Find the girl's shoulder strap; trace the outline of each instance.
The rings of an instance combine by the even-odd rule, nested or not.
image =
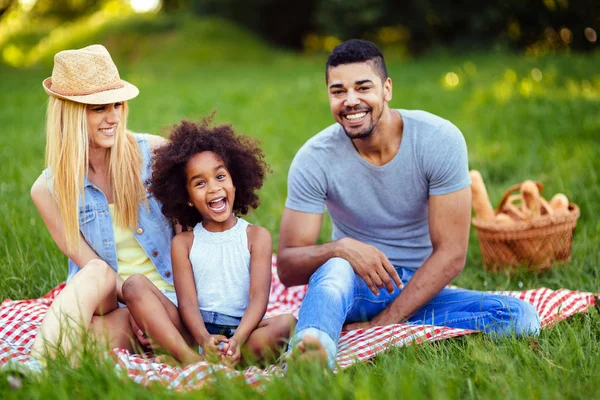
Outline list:
[[[245,231],[248,227],[249,226],[253,225],[244,219],[240,217],[237,217],[237,224],[239,224],[239,229],[244,229]]]

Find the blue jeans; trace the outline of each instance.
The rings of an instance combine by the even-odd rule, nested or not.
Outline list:
[[[333,367],[337,353],[337,345],[344,323],[366,321],[375,317],[395,299],[401,291],[394,284],[394,291],[391,295],[384,288],[377,297],[372,293],[362,278],[356,275],[348,262],[340,258],[333,258],[321,266],[310,278],[307,292],[300,309],[296,333],[291,342],[294,346],[304,335],[309,334],[318,338],[328,352],[329,358],[329,365]],[[541,326],[537,311],[530,303],[511,297],[470,290],[445,288],[421,309],[405,322],[420,325],[433,325],[484,331],[504,336],[513,332],[517,335],[537,335]],[[411,278],[415,271],[404,268],[397,268],[401,280],[405,283]]]
[[[205,326],[209,334],[214,335],[222,335],[230,339],[234,334],[241,321],[241,317],[235,317],[216,312],[200,310]],[[203,354],[203,350],[201,346],[198,346],[198,350],[199,354]]]
[[[201,314],[205,324],[207,331],[212,335],[222,335],[228,338],[232,337],[234,334],[241,321],[241,318],[231,316],[215,312],[205,311],[201,310]]]

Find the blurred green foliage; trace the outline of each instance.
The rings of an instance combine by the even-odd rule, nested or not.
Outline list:
[[[36,0],[30,11],[32,18],[40,17],[51,18],[61,21],[71,21],[85,15],[89,15],[103,8],[105,4],[112,0]]]
[[[160,12],[168,14],[182,13],[216,17],[228,20],[254,32],[267,42],[282,47],[312,51],[329,51],[341,41],[351,38],[364,38],[385,46],[394,46],[399,54],[417,54],[442,45],[465,49],[487,49],[498,46],[524,50],[531,55],[539,55],[558,50],[591,50],[598,47],[600,30],[600,2],[592,0],[493,0],[486,2],[458,2],[451,0],[405,0],[401,4],[396,0],[306,0],[302,1],[262,0],[160,0]],[[9,41],[17,47],[27,47],[32,42],[41,41],[52,29],[92,18],[95,14],[109,12],[120,17],[134,12],[130,0],[29,0],[22,2],[15,0],[0,0],[0,50]]]
[[[189,2],[188,6],[197,14],[201,16],[212,15],[229,19],[259,34],[270,43],[301,49],[305,35],[313,30],[313,16],[319,0],[288,1],[274,0],[199,0]]]
[[[17,3],[16,0],[0,0],[0,19],[4,13],[5,13],[12,7]]]
[[[270,41],[282,45],[299,48],[307,43],[299,41],[312,33],[324,37],[333,36],[341,40],[360,37],[370,39],[380,43],[404,45],[412,52],[420,52],[434,45],[487,46],[499,41],[516,48],[540,47],[540,41],[549,49],[564,47],[586,50],[597,47],[597,38],[592,40],[585,32],[586,28],[594,29],[594,38],[600,26],[600,2],[593,0],[495,0],[484,2],[457,2],[453,0],[406,0],[400,3],[396,0],[309,0],[301,2],[287,2],[275,0],[187,0],[188,7],[202,15],[211,14],[230,18],[259,33]]]

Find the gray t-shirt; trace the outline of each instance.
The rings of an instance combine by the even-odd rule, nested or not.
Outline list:
[[[309,213],[322,214],[326,205],[333,224],[332,241],[348,236],[381,249],[395,267],[419,268],[431,254],[432,249],[428,224],[428,199],[430,195],[442,195],[457,191],[470,185],[467,150],[464,138],[459,129],[447,120],[423,111],[396,110],[401,114],[404,124],[402,141],[398,152],[391,161],[382,166],[374,166],[361,157],[339,124],[332,125],[308,140],[297,153],[291,165],[288,178],[288,194],[286,205],[288,209]]]

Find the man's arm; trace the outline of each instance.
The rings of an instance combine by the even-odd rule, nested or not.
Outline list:
[[[323,215],[296,211],[285,207],[282,217],[280,228],[277,262],[278,275],[282,283],[287,286],[307,284],[310,277],[321,265],[331,258],[336,257],[335,242],[328,243],[321,245],[316,245],[322,225]]]
[[[417,271],[400,294],[392,303],[370,322],[366,323],[349,324],[345,329],[353,329],[394,324],[404,321],[420,309],[435,296],[461,272],[465,264],[468,244],[471,212],[471,189],[468,187],[449,194],[429,197],[429,227],[433,250],[432,254]]]
[[[320,245],[316,245],[322,224],[323,214],[315,214],[296,211],[286,208],[283,213],[280,230],[278,253],[278,275],[284,285],[289,286],[306,284],[313,273],[322,265],[331,258],[338,257],[346,259],[358,275],[362,277],[373,292],[378,295],[378,290],[385,286],[390,293],[394,290],[392,280],[401,288],[402,284],[396,271],[387,258],[379,249],[350,238],[345,238]]]

